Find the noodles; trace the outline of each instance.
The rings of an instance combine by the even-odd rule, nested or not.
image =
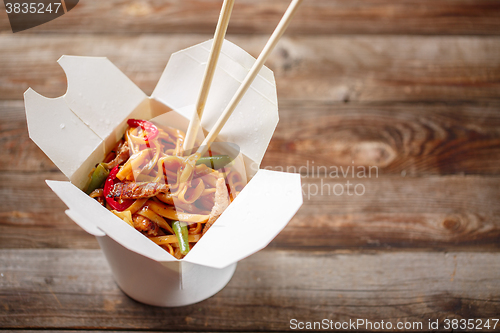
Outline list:
[[[196,223],[204,223],[208,221],[210,215],[204,215],[185,213],[177,211],[175,206],[168,206],[164,204],[154,201],[150,201],[147,206],[157,214],[161,216],[165,217],[171,220],[177,220],[185,222]]]
[[[139,199],[134,202],[127,210],[131,212],[131,214],[133,214],[140,210],[144,205],[147,201],[149,199],[145,198],[143,199]]]
[[[194,246],[242,189],[246,182],[233,163],[221,166],[199,161],[201,156],[197,154],[186,155],[182,149],[185,133],[177,129],[167,127],[159,128],[147,121],[131,119],[123,137],[106,158],[105,163],[99,164],[101,175],[103,167],[107,168],[105,180],[96,177],[97,171],[92,172],[93,180],[100,179],[102,184],[95,189],[90,189],[90,196],[96,200],[116,215],[176,257],[181,258]],[[230,160],[228,156],[214,156],[210,150],[206,159]]]
[[[147,218],[156,223],[162,228],[168,231],[173,234],[174,232],[170,225],[167,222],[167,221],[157,214],[147,206],[137,212],[137,214]]]

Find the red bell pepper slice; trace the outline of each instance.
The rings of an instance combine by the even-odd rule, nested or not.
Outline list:
[[[141,127],[144,132],[146,133],[145,138],[146,141],[149,141],[155,138],[159,133],[158,128],[152,123],[148,121],[135,119],[128,119],[127,124],[131,127]]]
[[[113,209],[118,211],[122,211],[126,209],[131,206],[134,202],[134,200],[125,200],[121,203],[117,202],[113,197],[108,196],[116,183],[118,183],[116,176],[119,170],[119,166],[115,166],[110,172],[105,182],[103,191],[106,201]]]

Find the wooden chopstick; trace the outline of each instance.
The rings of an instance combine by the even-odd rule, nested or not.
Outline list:
[[[200,125],[206,102],[213,78],[223,43],[231,14],[235,0],[224,0],[214,37],[212,46],[204,76],[202,86],[201,86],[196,104],[196,112],[190,122],[186,133],[186,137],[183,146],[183,150],[189,150],[193,148],[194,144]]]
[[[299,6],[303,0],[293,0],[273,33],[263,49],[261,53],[228,105],[219,118],[199,148],[197,152],[203,155],[208,149],[210,145],[215,139],[243,97],[278,42],[290,23]]]

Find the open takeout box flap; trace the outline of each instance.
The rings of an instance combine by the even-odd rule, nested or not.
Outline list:
[[[147,118],[151,117],[149,110],[149,99],[140,89],[106,58],[96,57],[62,56],[58,62],[66,73],[68,84],[66,95],[56,98],[47,98],[37,93],[30,88],[24,94],[29,136],[68,178],[75,185],[80,188],[84,187],[88,179],[88,174],[95,164],[101,161],[106,153],[111,149],[122,135],[125,128],[127,119],[132,116]]]
[[[234,143],[240,147],[242,153],[254,163],[252,169],[258,169],[278,122],[278,107],[276,87],[273,73],[268,67],[263,67],[247,92],[217,137],[219,141]],[[172,54],[168,63],[151,97],[160,101],[190,120],[195,113],[195,106],[203,78],[213,40],[205,42]],[[256,59],[239,47],[225,39],[223,45],[203,115],[201,125],[206,131],[210,131],[222,113],[248,73]]]
[[[30,88],[24,94],[27,121],[29,136],[70,180],[84,164],[88,161],[90,156],[97,152],[103,155],[102,146],[102,139],[88,127],[83,125],[81,121],[68,107],[63,97],[53,98],[47,98],[40,95]],[[92,166],[85,171],[88,173]]]
[[[151,241],[97,202],[68,181],[54,181],[46,180],[48,185],[68,207],[72,213],[68,214],[73,220],[85,230],[89,231],[93,234],[93,230],[99,237],[104,233],[128,249],[151,259],[158,261],[179,261],[166,251]],[[96,229],[101,230],[100,234]]]
[[[82,122],[95,132],[101,139],[105,140],[116,130],[119,125],[123,126],[130,114],[148,97],[130,79],[105,57],[92,57],[70,56],[64,55],[57,61],[66,73],[68,85],[64,98],[70,109],[80,118]]]
[[[198,242],[183,260],[189,262],[217,268],[223,268],[248,256],[267,246],[289,222],[303,203],[300,175],[260,169],[257,173],[232,203],[228,207],[204,236]]]
[[[68,208],[65,212],[67,216],[71,218],[75,223],[88,233],[96,237],[102,237],[107,235],[95,224],[89,222],[87,217],[85,215],[81,215],[78,211],[69,209]]]

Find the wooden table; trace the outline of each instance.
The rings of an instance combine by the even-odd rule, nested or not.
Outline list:
[[[44,180],[65,178],[28,137],[22,94],[29,87],[51,98],[65,93],[66,77],[55,61],[63,54],[106,56],[149,95],[153,89],[171,53],[211,38],[222,1],[207,0],[81,1],[71,12],[42,26],[12,35],[3,7],[0,14],[0,182],[0,327],[10,329],[204,331],[230,331],[291,330],[294,323],[331,320],[333,325],[361,319],[377,323],[405,324],[422,331],[438,319],[440,329],[446,329],[446,319],[489,319],[500,318],[500,4],[498,0],[376,0],[307,0],[268,63],[277,79],[281,119],[261,167],[301,172],[304,186],[304,205],[281,234],[264,250],[240,262],[231,283],[217,295],[199,304],[178,308],[156,308],[132,301],[118,289],[95,239],[64,216],[65,205],[46,187]],[[287,5],[288,0],[237,0],[227,37],[256,57]],[[372,167],[372,176],[364,178],[339,171],[354,167]]]

